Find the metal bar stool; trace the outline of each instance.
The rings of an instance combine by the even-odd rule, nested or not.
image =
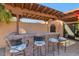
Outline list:
[[[64,42],[64,51],[66,54],[67,47],[66,49],[67,45],[66,47],[67,43],[66,41],[67,39],[63,37],[59,37],[58,42],[59,40],[59,44],[62,42]]]
[[[35,46],[36,46],[38,51],[36,52],[39,53],[42,57],[42,53],[41,48],[43,45],[45,48],[45,44],[44,37],[40,36],[34,36],[34,40],[33,49],[33,54],[34,56]],[[45,49],[45,56],[46,54],[46,47]]]
[[[28,46],[28,44],[22,41],[22,37],[21,39],[13,40],[7,40],[7,44],[9,49],[9,51],[11,55],[12,56],[16,56],[22,54],[25,56],[26,55],[25,50]]]
[[[52,44],[53,56],[55,55],[54,50],[55,52],[55,45],[54,45],[56,42],[58,49],[58,56],[59,54],[59,49],[58,40],[55,38],[49,38],[48,42],[49,40],[48,45],[48,53],[49,51],[49,43],[53,43]]]

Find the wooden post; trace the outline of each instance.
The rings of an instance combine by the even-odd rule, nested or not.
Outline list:
[[[50,18],[48,21],[48,32],[50,32]]]
[[[48,32],[48,26],[46,20],[45,22],[46,28],[46,32]]]
[[[19,24],[20,20],[19,19],[19,15],[17,15],[16,27],[16,33],[19,34]]]

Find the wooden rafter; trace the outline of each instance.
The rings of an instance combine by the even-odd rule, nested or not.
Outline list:
[[[39,4],[36,10],[37,12],[41,6]]]
[[[40,16],[34,16],[39,19]]]
[[[65,16],[61,19],[66,19],[70,18],[75,17],[73,14],[71,15]]]
[[[54,10],[49,14],[53,15],[53,13],[57,12]]]
[[[43,8],[42,12],[43,12],[48,8],[46,7],[44,8]]]
[[[55,15],[57,13],[56,9],[53,13],[52,11],[52,15]]]
[[[13,7],[16,5],[12,4]]]
[[[48,12],[49,15],[52,11],[52,10],[51,8]]]
[[[24,4],[22,4],[22,10],[24,8]]]
[[[37,16],[33,14],[32,17],[33,18]]]
[[[32,4],[31,2],[29,10],[30,9],[31,11],[33,4],[33,2]]]

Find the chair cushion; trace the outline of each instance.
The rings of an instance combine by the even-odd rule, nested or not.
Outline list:
[[[22,45],[12,46],[10,48],[10,52],[12,53],[16,53],[25,49],[27,46],[26,44],[20,44]]]
[[[54,38],[49,38],[49,42],[58,42],[58,39]]]
[[[45,41],[36,41],[33,43],[37,46],[41,46],[45,45]]]
[[[63,37],[59,37],[59,40],[62,41],[68,40],[67,39]]]
[[[36,41],[43,41],[43,37],[37,36],[35,36],[34,39]]]
[[[22,38],[15,40],[10,40],[10,44],[13,46],[19,45],[22,44]]]

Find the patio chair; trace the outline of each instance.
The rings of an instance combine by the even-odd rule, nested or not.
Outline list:
[[[58,40],[60,45],[61,42],[64,42],[64,52],[66,52],[66,48],[67,42],[66,41],[67,39],[63,37],[59,37]]]
[[[53,38],[49,38],[49,42],[52,42],[53,45],[53,55],[55,55],[54,52],[55,48],[54,47],[55,45],[53,43],[57,43],[58,51],[58,56],[60,52],[59,53],[59,48],[61,45],[60,46],[61,42],[64,42],[65,46],[64,44],[64,52],[66,52],[67,48],[66,49],[67,45],[66,47],[67,43],[66,41],[67,39],[63,37],[58,37],[61,35],[57,34],[59,35],[55,34],[57,35],[53,35]],[[48,47],[49,47],[49,43],[48,42]],[[48,49],[49,49],[49,48],[48,48]]]
[[[42,52],[41,47],[44,46],[45,48],[45,44],[44,37],[40,36],[34,36],[34,40],[33,49],[33,56],[34,54],[35,49],[36,51],[35,46],[36,46],[38,51],[37,52],[38,54],[39,52],[42,57],[42,53],[41,50]],[[46,47],[45,49],[45,56],[46,54]]]
[[[10,51],[11,56],[16,56],[21,54],[26,55],[25,51],[28,46],[28,43],[22,41],[22,37],[21,39],[13,40],[6,40],[7,42],[7,48],[9,48],[9,53]]]
[[[58,50],[58,56],[59,54],[59,41],[58,40],[59,34],[53,34],[55,35],[50,35],[48,41],[48,53],[49,51],[49,47],[50,47],[49,43],[52,43],[52,45],[53,57],[55,54],[55,46],[57,46]],[[54,45],[55,44],[57,45]]]

